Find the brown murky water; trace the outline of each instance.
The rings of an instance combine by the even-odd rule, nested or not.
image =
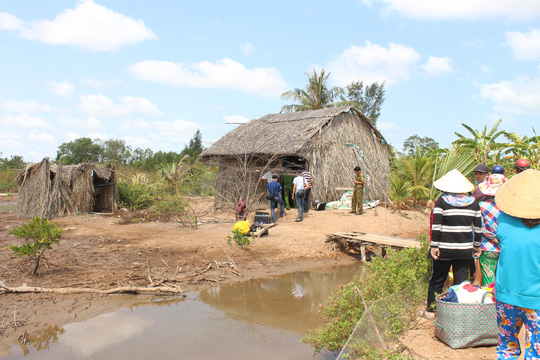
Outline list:
[[[351,280],[353,276],[362,274],[361,264],[356,264],[294,273],[263,279],[258,279],[198,292],[188,293],[185,299],[154,301],[152,305],[131,309],[121,309],[115,312],[103,314],[83,322],[53,326],[46,331],[30,336],[27,348],[13,347],[11,355],[2,359],[52,359],[56,360],[73,359],[218,359],[222,360],[235,359],[335,359],[335,354],[324,352],[314,356],[312,347],[299,342],[309,329],[321,324],[318,308],[338,286]]]

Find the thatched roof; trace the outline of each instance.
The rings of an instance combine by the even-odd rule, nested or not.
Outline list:
[[[350,106],[340,106],[326,109],[266,115],[239,126],[225,135],[201,154],[201,158],[209,158],[217,156],[231,156],[243,154],[269,154],[276,156],[300,153],[302,149],[308,145],[315,135],[321,132],[334,118],[343,113],[350,112],[354,114],[370,128],[374,137],[384,144],[386,143],[382,135],[361,112]]]

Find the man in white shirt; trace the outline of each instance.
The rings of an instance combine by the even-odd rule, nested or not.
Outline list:
[[[298,171],[296,176],[293,181],[293,192],[292,196],[293,200],[297,199],[296,200],[298,211],[298,216],[295,222],[301,222],[303,219],[303,215],[305,202],[306,188],[306,183],[305,178],[301,175],[301,171]]]

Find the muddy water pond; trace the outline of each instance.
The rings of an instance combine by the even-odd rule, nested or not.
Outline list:
[[[349,282],[354,276],[363,274],[361,263],[298,272],[262,279],[257,279],[225,286],[218,286],[205,291],[187,293],[185,298],[155,300],[148,305],[129,309],[125,308],[103,314],[82,322],[51,326],[47,331],[29,335],[26,347],[14,346],[10,355],[1,359],[174,359],[221,359],[336,359],[334,354],[326,352],[314,355],[311,347],[300,342],[309,329],[321,324],[319,307],[339,285]]]

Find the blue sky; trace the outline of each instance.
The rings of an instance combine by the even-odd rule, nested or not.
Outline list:
[[[307,72],[322,68],[331,73],[329,85],[344,86],[356,80],[386,82],[386,97],[377,126],[389,143],[401,150],[404,139],[413,134],[431,137],[446,147],[456,138],[454,132],[467,133],[462,122],[476,129],[491,128],[499,118],[503,119],[500,129],[530,136],[540,114],[540,2],[527,0],[409,0],[257,1],[89,0],[24,0],[16,1],[0,0],[0,150],[2,156],[21,155],[28,161],[37,161],[46,156],[54,158],[59,145],[80,137],[105,140],[118,137],[133,147],[179,152],[199,128],[206,147],[236,126],[226,123],[243,122],[271,113],[278,113],[285,103],[279,95],[289,89],[305,87]]]

